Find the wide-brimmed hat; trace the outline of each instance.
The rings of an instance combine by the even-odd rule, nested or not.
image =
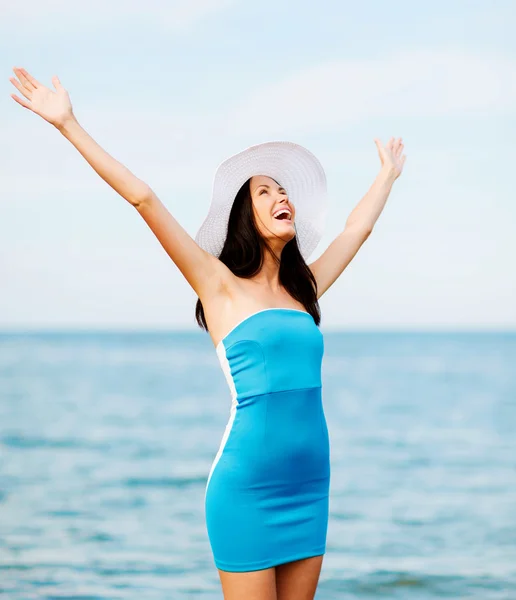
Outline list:
[[[295,143],[284,141],[264,143],[252,146],[222,162],[217,169],[214,179],[212,199],[208,214],[195,236],[195,240],[204,250],[218,257],[222,250],[226,238],[230,212],[237,193],[243,184],[252,176],[263,175],[273,178],[286,190],[289,200],[295,207],[295,218],[294,222],[298,246],[304,259],[308,259],[322,237],[328,208],[326,176],[323,167],[315,156],[305,148]]]

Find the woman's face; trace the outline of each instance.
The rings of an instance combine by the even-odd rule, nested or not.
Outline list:
[[[260,176],[253,176],[250,181],[250,190],[253,208],[258,228],[262,236],[272,243],[276,241],[280,238],[285,243],[289,242],[296,234],[294,226],[295,210],[294,206],[290,202],[286,190],[279,185],[275,180],[267,176],[258,175]]]

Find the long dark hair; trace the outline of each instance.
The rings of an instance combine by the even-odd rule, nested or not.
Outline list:
[[[266,239],[261,236],[257,227],[254,214],[250,189],[250,179],[248,179],[239,190],[233,203],[229,218],[227,236],[222,250],[218,258],[238,277],[250,278],[260,271],[263,263],[264,252],[268,249],[279,265],[279,281],[292,297],[299,301],[313,317],[316,324],[320,324],[321,315],[317,297],[317,284],[314,276],[301,254],[297,242],[297,236],[288,242],[282,250],[281,259],[276,256]],[[199,327],[208,330],[203,308],[200,298],[197,299],[195,315]]]

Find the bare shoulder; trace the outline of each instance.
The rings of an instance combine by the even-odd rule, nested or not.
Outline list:
[[[219,259],[202,248],[187,232],[172,215],[153,191],[149,190],[148,196],[137,206],[138,212],[148,225],[164,249],[195,292],[200,298],[208,300],[214,296],[217,296],[227,288],[231,286],[231,282],[234,277],[231,271]]]

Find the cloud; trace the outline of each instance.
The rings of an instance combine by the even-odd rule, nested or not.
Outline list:
[[[87,106],[77,110],[76,115],[81,125],[108,153],[126,166],[137,176],[161,186],[181,184],[193,189],[211,184],[214,168],[214,155],[223,160],[225,153],[224,127],[214,115],[199,115],[177,112],[173,106],[168,112],[150,111],[142,105],[141,110],[105,108],[101,106]],[[17,116],[4,123],[3,136],[10,143],[0,146],[0,182],[3,191],[0,202],[8,202],[11,194],[16,194],[21,202],[30,196],[54,192],[65,193],[75,190],[84,192],[99,189],[98,177],[78,152],[57,130],[38,116],[16,105],[13,100],[13,114]],[[205,173],[204,178],[199,178],[199,173]]]
[[[24,28],[31,25],[47,34],[52,30],[68,30],[76,25],[80,28],[90,25],[97,27],[103,24],[128,20],[154,23],[166,30],[179,30],[187,28],[195,22],[211,14],[224,10],[233,4],[235,0],[148,0],[144,3],[139,0],[90,0],[86,1],[82,0],[71,2],[67,0],[28,0],[22,3],[14,2],[3,2],[0,6],[0,17],[4,26],[14,26]]]
[[[227,156],[252,143],[280,137],[302,141],[303,136],[331,133],[369,119],[387,120],[398,115],[402,117],[476,116],[483,113],[492,116],[513,111],[516,100],[516,61],[494,56],[478,56],[452,50],[435,52],[423,51],[385,56],[377,59],[331,61],[299,72],[266,86],[259,80],[257,88],[234,100],[233,105],[221,110],[190,111],[170,105],[167,111],[131,106],[121,108],[86,105],[77,110],[79,121],[100,145],[158,192],[164,190],[166,198],[180,196],[209,197],[215,166]],[[37,116],[20,112],[18,117],[6,122],[3,133],[10,142],[0,149],[0,178],[4,192],[4,202],[27,203],[31,198],[71,193],[94,193],[106,189],[82,158],[46,123],[35,123]],[[376,155],[371,141],[363,162]],[[342,163],[344,150],[339,148],[334,162]],[[330,160],[331,150],[327,149],[325,159]],[[357,148],[351,152],[356,161]]]
[[[229,121],[230,131],[270,135],[279,132],[322,133],[365,119],[401,116],[406,117],[429,117],[455,115],[474,115],[513,114],[516,101],[516,60],[496,56],[476,55],[452,49],[448,51],[411,51],[372,59],[331,61],[302,71],[272,84],[259,86],[239,108],[233,112]]]

